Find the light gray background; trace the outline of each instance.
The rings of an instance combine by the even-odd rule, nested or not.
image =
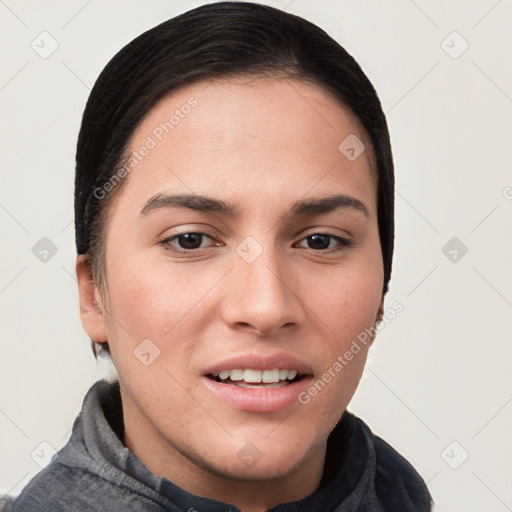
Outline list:
[[[349,408],[409,459],[428,482],[438,511],[512,511],[512,388],[510,384],[512,314],[512,176],[510,171],[512,122],[512,6],[510,0],[454,1],[389,0],[343,1],[274,0],[264,2],[304,17],[321,26],[353,54],[375,85],[388,116],[396,166],[396,246],[393,276],[387,306],[398,300],[405,309],[378,334],[362,382]],[[121,47],[145,30],[170,17],[200,5],[201,1],[140,1],[84,0],[36,2],[0,0],[1,67],[0,71],[1,147],[0,223],[2,241],[0,283],[2,357],[0,361],[0,492],[16,494],[67,439],[86,390],[109,369],[95,362],[80,322],[74,268],[73,190],[75,145],[81,116],[89,91],[102,68]],[[43,263],[31,249],[43,237],[48,237],[59,251]],[[53,38],[59,46],[46,60],[39,53],[50,50]],[[454,236],[456,246],[441,249]],[[463,256],[460,242],[469,250]]]

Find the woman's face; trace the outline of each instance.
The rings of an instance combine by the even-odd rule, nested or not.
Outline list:
[[[107,230],[105,263],[106,283],[104,338],[108,340],[121,385],[125,419],[125,441],[156,474],[174,474],[178,468],[182,475],[205,472],[228,478],[261,480],[289,475],[315,458],[323,457],[327,436],[344,411],[361,378],[369,343],[349,360],[343,357],[359,334],[376,323],[382,298],[383,272],[376,206],[377,183],[367,136],[355,118],[320,89],[296,80],[222,80],[185,87],[160,101],[139,124],[130,146],[134,152],[128,178],[115,204]]]

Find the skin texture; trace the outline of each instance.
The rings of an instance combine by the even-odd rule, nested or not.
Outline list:
[[[125,426],[125,443],[155,475],[163,475],[190,492],[234,504],[245,511],[262,511],[283,502],[299,500],[315,491],[322,475],[327,437],[346,408],[360,380],[369,347],[365,347],[306,406],[298,402],[272,414],[237,410],[216,397],[204,384],[204,369],[236,355],[255,354],[267,356],[283,351],[307,363],[318,380],[365,328],[373,326],[382,312],[383,265],[378,230],[376,192],[377,184],[370,141],[354,115],[317,87],[293,79],[221,80],[184,87],[160,101],[139,124],[130,146],[138,149],[160,124],[192,97],[198,104],[132,169],[115,203],[107,229],[105,264],[107,289],[101,294],[86,268],[84,255],[77,258],[82,324],[90,338],[100,341],[108,340],[121,385]],[[148,198],[163,192],[177,194],[199,194],[234,203],[240,210],[237,217],[180,208],[162,208],[140,215]],[[296,200],[325,197],[344,193],[365,204],[369,217],[352,207],[290,219],[285,215]],[[207,234],[193,254],[173,254],[160,241],[174,235],[197,232]],[[352,162],[338,150],[339,144],[351,133],[366,143],[366,150]],[[133,353],[143,339],[151,339],[161,354],[147,367]],[[256,240],[263,252],[250,264],[235,250],[248,235]],[[331,238],[327,249],[316,249],[306,238],[318,232],[346,238],[352,243],[347,248]],[[246,465],[236,454],[250,441],[261,456],[255,465]],[[179,250],[182,246],[177,238],[166,244]]]

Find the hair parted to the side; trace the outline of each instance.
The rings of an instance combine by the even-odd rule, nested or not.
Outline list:
[[[250,76],[270,76],[295,78],[319,86],[355,114],[371,139],[377,165],[378,183],[378,219],[384,269],[383,296],[387,291],[391,273],[394,238],[394,175],[391,148],[386,120],[375,89],[352,56],[324,31],[307,20],[271,7],[248,2],[219,2],[202,6],[170,19],[140,35],[117,53],[101,72],[90,94],[83,116],[77,145],[75,189],[75,233],[78,254],[87,254],[90,270],[100,289],[104,291],[105,279],[104,259],[105,237],[109,215],[128,175],[107,194],[97,194],[112,177],[123,161],[129,149],[130,140],[139,122],[162,97],[181,87],[201,81],[222,78]],[[110,354],[108,342],[92,342],[93,354]]]

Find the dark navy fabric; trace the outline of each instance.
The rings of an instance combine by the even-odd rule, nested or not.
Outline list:
[[[114,512],[118,511],[177,512],[239,512],[238,508],[232,505],[190,494],[167,479],[154,474],[122,443],[123,419],[119,382],[110,383],[103,380],[95,383],[87,393],[80,413],[75,421],[70,439],[54,458],[49,465],[33,478],[16,498],[0,500],[0,509],[4,512]],[[302,511],[343,512],[426,512],[431,510],[431,497],[424,481],[410,464],[387,443],[373,434],[363,421],[346,411],[329,437],[323,476],[317,491],[302,500],[280,504],[267,512],[297,512]]]

